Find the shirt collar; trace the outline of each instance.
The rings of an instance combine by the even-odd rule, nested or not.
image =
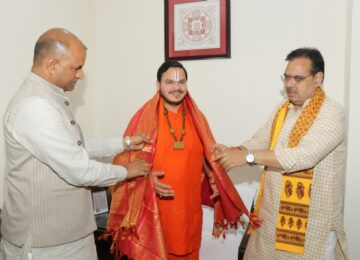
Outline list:
[[[311,98],[308,98],[308,100],[307,98],[301,108],[299,108],[295,107],[292,103],[289,102],[288,109],[290,110],[297,111],[301,111],[308,105],[311,100]]]
[[[49,82],[35,73],[31,72],[30,72],[28,76],[28,79],[37,83],[35,85],[45,88],[47,91],[51,93],[62,97],[66,99],[68,99],[69,98],[65,95],[65,91],[61,88]]]

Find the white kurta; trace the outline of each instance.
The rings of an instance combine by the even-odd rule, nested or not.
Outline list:
[[[295,110],[294,106],[290,105],[274,150],[276,157],[286,172],[293,172],[314,167],[314,172],[307,229],[305,240],[305,254],[298,254],[275,250],[275,233],[280,200],[282,177],[282,172],[267,170],[263,194],[263,199],[259,214],[264,221],[261,227],[254,232],[249,241],[245,254],[245,260],[277,260],[288,259],[295,260],[300,259],[313,260],[325,259],[330,231],[335,231],[338,240],[337,253],[337,259],[344,259],[347,254],[345,234],[343,227],[343,217],[342,210],[345,155],[346,148],[345,143],[346,123],[343,108],[332,100],[326,97],[319,113],[313,124],[297,146],[292,148],[288,148],[288,138],[293,127],[302,110]],[[269,145],[272,122],[277,111],[282,104],[276,108],[263,128],[258,131],[253,138],[242,145],[249,149],[268,149]],[[308,99],[304,107],[309,103]]]
[[[105,186],[114,184],[125,179],[127,175],[126,169],[121,166],[102,163],[90,159],[89,153],[85,149],[81,132],[72,111],[70,101],[61,88],[51,84],[34,73],[30,73],[9,104],[4,117],[4,128],[6,155],[6,167],[4,183],[4,193],[5,199],[2,214],[1,232],[4,239],[20,249],[26,244],[31,243],[31,248],[49,248],[63,245],[78,244],[86,237],[92,237],[92,233],[96,228],[93,213],[91,193],[87,186]],[[121,139],[114,139],[109,141],[101,140],[97,142],[91,141],[85,143],[92,155],[101,156],[109,156],[113,153],[117,153],[123,150]],[[100,145],[97,149],[93,146]]]

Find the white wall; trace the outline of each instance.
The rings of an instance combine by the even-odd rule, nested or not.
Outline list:
[[[128,1],[119,1],[97,0],[95,7],[97,13],[95,27],[95,35],[94,44],[96,49],[94,69],[95,70],[94,79],[96,98],[96,110],[93,111],[96,123],[93,129],[97,135],[112,136],[118,136],[122,134],[132,114],[148,99],[155,93],[156,70],[163,59],[163,1],[150,1],[146,0]]]
[[[2,116],[7,103],[22,79],[30,69],[33,49],[36,38],[49,27],[59,26],[67,28],[78,35],[88,47],[88,56],[86,68],[87,78],[77,86],[76,90],[71,95],[76,105],[76,115],[86,136],[116,136],[121,135],[129,119],[138,108],[155,93],[156,72],[164,57],[163,1],[135,0],[51,0],[13,1],[0,0],[0,34],[2,38],[2,45],[0,51],[0,116]],[[231,0],[231,59],[222,59],[183,61],[189,73],[189,89],[199,106],[207,116],[217,141],[230,145],[238,144],[250,137],[265,121],[276,103],[280,102],[282,84],[279,77],[283,72],[285,65],[285,57],[289,51],[302,46],[318,47],[323,53],[326,63],[325,89],[327,93],[340,103],[344,105],[347,94],[346,84],[347,13],[348,1],[328,0],[305,0],[298,2],[284,0],[262,1],[251,1]],[[235,182],[246,182],[252,185],[259,180],[258,168],[245,168],[234,170],[231,174]],[[4,169],[3,135],[0,131],[0,169]],[[359,196],[359,192],[354,188],[347,192],[345,201]],[[355,225],[356,219],[348,218],[350,222],[347,226]],[[354,159],[349,161],[350,167],[356,163]],[[353,142],[359,141],[352,133]],[[3,197],[0,191],[0,206]]]
[[[345,228],[346,228],[350,254],[350,259],[360,259],[360,249],[359,245],[360,227],[358,223],[360,218],[360,211],[358,199],[359,194],[360,174],[359,156],[360,146],[359,136],[360,130],[360,122],[359,117],[360,105],[359,101],[360,93],[359,85],[360,87],[360,0],[353,0],[352,17],[352,26],[349,31],[351,32],[352,37],[349,45],[351,49],[349,57],[350,58],[349,87],[347,94],[347,102],[349,124],[348,143],[347,170],[346,183],[345,206]]]

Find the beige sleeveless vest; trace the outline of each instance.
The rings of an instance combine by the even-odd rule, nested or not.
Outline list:
[[[9,130],[11,117],[23,100],[30,98],[39,97],[50,101],[63,117],[68,132],[73,139],[75,145],[81,145],[81,134],[78,125],[70,122],[76,122],[68,100],[61,89],[49,83],[35,74],[30,73],[8,106],[4,119],[4,130],[7,158],[5,176],[5,202],[3,207],[1,228],[2,236],[10,242],[18,246],[23,245],[27,238],[31,235],[32,247],[42,247],[58,245],[74,241],[84,237],[93,232],[96,228],[92,208],[91,194],[88,189],[70,185],[62,179],[49,167],[31,154],[13,138],[12,134]],[[36,126],[28,126],[36,130]]]

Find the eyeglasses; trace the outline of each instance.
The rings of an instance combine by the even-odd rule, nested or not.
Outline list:
[[[168,86],[175,86],[177,84],[181,86],[185,86],[187,84],[187,80],[174,81],[172,80],[166,80],[162,82],[164,83],[163,84],[167,85]]]
[[[288,82],[292,79],[294,79],[296,83],[300,83],[306,79],[307,78],[311,76],[314,76],[314,74],[310,74],[307,76],[302,76],[298,75],[292,76],[284,74],[279,76],[283,82]]]

